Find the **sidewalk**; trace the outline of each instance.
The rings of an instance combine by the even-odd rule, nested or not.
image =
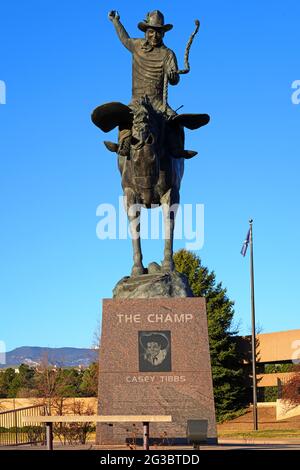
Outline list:
[[[200,451],[211,451],[256,450],[300,450],[300,440],[278,440],[274,441],[268,440],[248,440],[247,442],[240,440],[229,440],[221,439],[218,445],[201,446]],[[131,450],[126,446],[97,446],[92,444],[73,446],[65,446],[56,443],[54,446],[54,451],[76,451],[80,450],[87,451],[126,451]],[[20,450],[37,451],[47,451],[46,447],[41,445],[35,446],[27,445],[25,446],[4,446],[0,447],[0,451],[4,451],[7,450],[16,452]],[[173,446],[171,447],[157,446],[155,447],[150,447],[150,451],[158,452],[168,450],[172,451],[177,450],[183,450],[187,452],[193,451],[192,446]],[[140,446],[135,450],[143,450]]]

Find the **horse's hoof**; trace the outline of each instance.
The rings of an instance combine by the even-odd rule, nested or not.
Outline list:
[[[154,262],[151,262],[148,266],[148,270],[147,268],[148,274],[155,275],[160,274],[161,272],[161,267],[158,263]]]
[[[162,270],[164,273],[173,272],[175,270],[175,266],[173,260],[169,261],[163,261],[162,266]]]
[[[146,271],[144,267],[142,266],[133,266],[131,273],[132,278],[133,277],[142,275],[146,273]]]

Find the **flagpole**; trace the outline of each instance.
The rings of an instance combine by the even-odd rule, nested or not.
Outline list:
[[[256,338],[255,315],[255,306],[254,283],[254,272],[253,249],[253,220],[251,219],[249,220],[250,228],[250,272],[251,294],[251,308],[252,330],[252,373],[253,395],[253,428],[255,431],[258,430],[257,405],[257,389],[256,366]]]

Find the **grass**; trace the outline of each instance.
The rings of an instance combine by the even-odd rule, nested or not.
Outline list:
[[[300,439],[300,429],[286,429],[282,430],[268,430],[248,431],[244,432],[232,431],[221,431],[217,434],[220,439],[224,438],[245,439],[243,440],[254,439],[292,439],[290,438]]]
[[[229,412],[217,417],[217,424],[221,424],[225,422],[230,421],[239,417],[245,414],[248,410],[245,408],[235,411],[231,412]]]

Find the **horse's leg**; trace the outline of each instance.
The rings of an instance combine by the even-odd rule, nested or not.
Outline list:
[[[164,258],[162,265],[162,270],[165,272],[169,272],[174,270],[173,251],[173,243],[175,222],[176,212],[176,205],[179,201],[179,192],[171,188],[162,198],[161,201],[164,219],[165,235]]]
[[[143,267],[142,260],[141,244],[140,235],[140,205],[136,204],[136,199],[134,191],[130,188],[126,188],[124,192],[125,200],[125,206],[127,214],[129,221],[132,240],[133,252],[133,258],[134,262],[131,273],[131,276],[136,276],[141,275],[145,273],[145,268]]]

